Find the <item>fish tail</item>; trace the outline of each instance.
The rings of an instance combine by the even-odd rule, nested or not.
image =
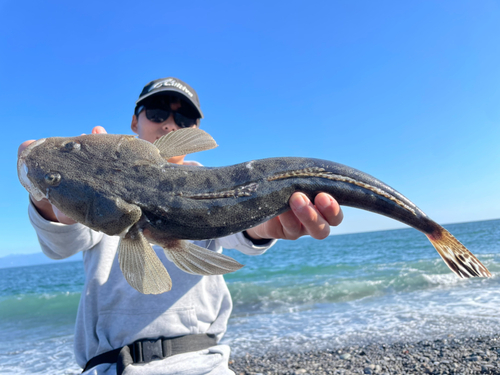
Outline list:
[[[431,233],[426,235],[442,258],[451,270],[461,278],[478,277],[491,277],[491,274],[485,266],[462,244],[450,233],[446,229],[436,224],[434,231]]]

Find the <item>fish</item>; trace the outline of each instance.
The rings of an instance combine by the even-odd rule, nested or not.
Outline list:
[[[37,140],[24,149],[18,159],[18,176],[21,183],[34,199],[39,200],[45,198],[67,216],[88,227],[111,236],[120,236],[118,259],[124,277],[133,288],[144,294],[160,294],[172,289],[172,281],[164,266],[150,245],[156,244],[162,247],[168,259],[185,272],[200,275],[218,275],[236,271],[244,266],[228,256],[202,248],[189,241],[217,238],[243,231],[266,221],[290,209],[289,199],[294,192],[302,192],[312,200],[320,192],[330,193],[339,204],[373,212],[399,221],[425,234],[449,268],[461,278],[478,277],[490,277],[491,273],[476,257],[449,232],[430,218],[412,202],[393,188],[368,174],[332,161],[299,157],[282,157],[254,160],[225,167],[208,167],[172,164],[166,160],[172,157],[215,148],[217,144],[209,134],[199,128],[187,128],[168,133],[152,143],[127,135],[95,134],[72,137],[53,137]]]

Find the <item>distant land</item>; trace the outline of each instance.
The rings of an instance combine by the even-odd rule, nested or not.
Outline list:
[[[61,260],[54,260],[49,258],[41,252],[30,254],[13,254],[5,256],[0,258],[0,268],[6,268],[28,266],[44,264],[59,262],[77,261],[82,259],[81,254],[77,254],[68,258]]]

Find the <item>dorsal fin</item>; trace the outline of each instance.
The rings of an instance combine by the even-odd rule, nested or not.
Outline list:
[[[183,128],[169,133],[163,136],[154,142],[154,145],[159,149],[161,156],[167,159],[176,156],[184,155],[201,151],[212,149],[218,146],[213,138],[209,134],[202,130],[197,128]]]

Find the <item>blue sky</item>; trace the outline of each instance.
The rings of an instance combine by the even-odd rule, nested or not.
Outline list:
[[[437,222],[448,223],[500,218],[500,152],[500,1],[313,1],[191,2],[137,1],[108,2],[16,1],[0,0],[0,104],[4,132],[0,149],[3,174],[1,189],[0,255],[39,252],[38,242],[27,218],[27,193],[18,182],[16,170],[17,146],[25,140],[53,136],[74,136],[89,131],[98,124],[112,133],[131,134],[130,123],[135,100],[143,86],[152,79],[170,76],[179,77],[197,89],[205,117],[200,126],[214,136],[220,147],[191,157],[210,167],[275,156],[305,156],[333,160],[367,172],[402,192]],[[403,227],[399,222],[359,210],[345,209],[345,222],[331,233],[366,231]]]

